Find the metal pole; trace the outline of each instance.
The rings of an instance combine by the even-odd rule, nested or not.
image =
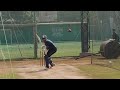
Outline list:
[[[33,30],[34,44],[34,58],[37,58],[37,49],[38,47],[36,33],[37,35],[37,28],[36,23],[36,19],[35,10],[34,13],[34,17],[33,15],[34,19],[34,23]]]
[[[81,11],[81,34],[83,29],[83,11]],[[81,35],[81,49],[83,54],[83,42],[82,44],[83,40],[83,35],[82,33]]]
[[[91,64],[93,64],[93,39],[92,41],[92,49],[91,60]]]
[[[88,22],[89,18],[88,20],[88,13],[90,12],[86,11],[81,11],[81,43],[82,53],[88,52],[89,46],[88,47],[89,39],[88,41],[89,37],[89,32],[88,27],[89,29]],[[85,23],[84,24],[84,22],[85,22]]]

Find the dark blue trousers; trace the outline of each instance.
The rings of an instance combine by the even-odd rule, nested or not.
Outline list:
[[[49,69],[49,63],[52,67],[52,63],[51,56],[58,50],[56,49],[50,49],[50,51],[49,49],[47,53],[44,57],[47,69],[48,67]]]

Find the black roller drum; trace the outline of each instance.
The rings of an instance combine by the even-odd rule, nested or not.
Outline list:
[[[102,42],[102,44],[100,46],[100,52],[102,56],[108,58],[108,59],[117,58],[120,54],[120,44],[113,39],[109,39],[109,40]]]

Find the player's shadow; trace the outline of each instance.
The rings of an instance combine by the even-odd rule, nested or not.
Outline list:
[[[48,71],[45,69],[39,69],[41,70],[37,70],[26,72],[29,73],[34,73],[39,72]]]

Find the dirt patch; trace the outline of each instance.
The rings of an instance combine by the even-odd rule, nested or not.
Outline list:
[[[72,66],[65,64],[60,64],[58,65],[57,65],[54,67],[50,69],[46,70],[45,69],[44,67],[40,67],[35,65],[33,66],[34,65],[29,65],[28,67],[28,65],[24,68],[18,68],[16,69],[18,74],[22,76],[23,78],[28,79],[84,79],[88,78],[88,77],[81,75],[80,74],[80,70],[76,68],[73,66]]]
[[[53,62],[57,63],[55,64],[57,65],[52,68],[47,70],[46,71],[44,66],[40,66],[40,61],[38,60],[33,60],[29,59],[31,60],[25,59],[27,60],[19,61],[12,61],[12,68],[13,68],[15,73],[19,75],[21,78],[22,79],[90,79],[90,77],[85,76],[82,71],[81,71],[77,68],[75,66],[83,64],[89,64],[90,62],[90,61],[86,59],[86,61],[81,60],[67,59],[54,59]],[[7,68],[10,68],[11,67],[10,62],[5,63],[7,64]],[[4,67],[0,66],[0,71],[1,73],[4,72],[4,69],[1,69]],[[2,61],[1,63],[0,61],[0,64],[4,66]]]

